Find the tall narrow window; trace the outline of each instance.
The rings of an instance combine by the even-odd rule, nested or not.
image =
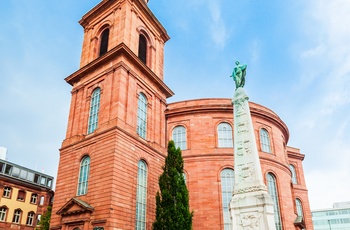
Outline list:
[[[292,182],[293,184],[297,184],[298,183],[296,173],[295,167],[293,165],[289,165],[292,175]]]
[[[88,134],[92,133],[97,127],[98,121],[98,117],[100,105],[100,95],[101,91],[100,88],[97,88],[93,91],[90,104],[90,107],[89,119],[88,128]]]
[[[276,228],[276,230],[282,230],[282,225],[280,211],[279,203],[278,198],[278,193],[276,184],[276,180],[275,176],[271,173],[268,173],[267,176],[268,191],[273,201],[274,209],[274,216]]]
[[[34,212],[29,212],[27,218],[26,224],[32,226],[33,224],[34,216],[35,216]]]
[[[186,143],[186,131],[185,127],[181,126],[176,126],[173,130],[172,134],[172,138],[175,144],[175,146],[180,148],[181,150],[185,150],[187,148]]]
[[[5,207],[1,207],[0,210],[0,221],[4,221],[3,222],[6,220],[6,216],[7,208]]]
[[[139,37],[139,43],[138,56],[142,62],[146,64],[147,58],[147,42],[146,37],[142,34],[140,34]]]
[[[147,119],[147,100],[144,94],[140,93],[139,95],[138,104],[138,108],[137,127],[137,134],[144,139],[146,139],[146,135]]]
[[[33,194],[31,195],[31,199],[30,203],[35,204],[37,203],[37,199],[38,195],[37,194]]]
[[[109,33],[109,28],[105,29],[101,34],[100,41],[100,49],[99,56],[101,56],[107,52],[108,50]]]
[[[39,205],[44,205],[45,198],[46,197],[42,196],[41,195]]]
[[[78,190],[77,195],[83,195],[87,193],[88,183],[89,174],[90,168],[90,158],[89,156],[85,156],[82,160],[80,165],[80,169],[78,185]]]
[[[12,197],[11,196],[11,192],[13,190],[9,187],[5,187],[3,193],[3,197],[8,198]]]
[[[14,223],[18,223],[16,224],[20,223],[21,213],[22,213],[20,209],[16,209],[14,213],[13,219],[12,222]]]
[[[141,161],[138,162],[138,172],[137,185],[136,216],[136,223],[135,230],[145,230],[146,228],[146,208],[147,188],[147,166],[145,162],[141,160]]]
[[[224,230],[230,230],[232,229],[232,225],[230,217],[229,206],[230,200],[231,200],[234,187],[234,170],[230,169],[224,169],[221,173],[221,182],[222,202],[223,216]]]
[[[296,204],[296,208],[298,217],[303,217],[303,211],[302,204],[300,200],[301,199],[297,199],[295,200]]]
[[[36,223],[37,221],[36,225],[39,225],[41,220],[41,216],[43,215],[39,214],[37,215],[37,219]]]
[[[233,146],[232,129],[231,125],[225,122],[218,124],[218,145],[219,147],[228,148],[232,148]]]
[[[261,150],[264,152],[271,153],[270,143],[269,134],[268,134],[267,130],[262,128],[261,130],[260,128],[260,136]]]

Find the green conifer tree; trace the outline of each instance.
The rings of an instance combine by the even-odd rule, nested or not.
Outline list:
[[[163,172],[159,179],[160,192],[157,192],[156,199],[156,219],[153,225],[153,230],[192,230],[192,222],[193,212],[189,212],[189,197],[183,174],[183,167],[184,163],[180,149],[175,147],[174,141],[170,141],[168,144],[168,155],[165,160],[165,164],[163,168]]]
[[[37,230],[49,230],[50,226],[50,222],[51,216],[52,207],[50,206],[48,206],[47,209],[41,217],[39,224],[41,226],[38,228],[35,229]]]

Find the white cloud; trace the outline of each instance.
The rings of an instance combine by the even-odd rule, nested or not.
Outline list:
[[[322,55],[322,53],[323,55],[326,49],[325,45],[322,43],[318,44],[317,46],[303,52],[301,55],[302,58],[309,58]]]
[[[306,178],[307,185],[309,189],[309,202],[310,200],[312,210],[319,209],[327,208],[331,208],[333,203],[337,202],[350,201],[349,193],[350,189],[349,177],[349,170],[341,169],[336,171],[334,170],[330,171],[326,170],[320,171],[313,171],[308,174]]]
[[[347,11],[350,7],[350,2],[346,0],[327,1],[323,0],[314,0],[308,2],[304,10],[302,18],[305,37],[301,41],[304,47],[299,54],[300,60],[299,89],[298,93],[307,95],[297,108],[299,120],[296,125],[296,131],[299,135],[298,146],[301,142],[301,149],[306,152],[306,165],[310,163],[310,167],[305,170],[307,183],[309,191],[309,197],[312,209],[331,207],[334,202],[350,200],[349,192],[350,188],[350,183],[348,179],[350,175],[349,165],[350,161],[349,148],[350,128],[348,115],[350,114],[350,30],[350,15]]]
[[[208,7],[209,7],[211,19],[212,19],[210,26],[210,34],[215,44],[221,48],[223,48],[225,45],[228,38],[227,29],[224,21],[221,14],[220,3],[220,1],[209,1]]]

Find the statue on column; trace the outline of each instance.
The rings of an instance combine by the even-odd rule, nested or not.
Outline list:
[[[240,65],[239,61],[235,61],[236,65],[234,68],[232,75],[229,77],[233,77],[233,81],[234,80],[236,85],[236,89],[240,87],[243,88],[245,84],[245,80],[246,72],[247,65],[246,64],[242,65]]]

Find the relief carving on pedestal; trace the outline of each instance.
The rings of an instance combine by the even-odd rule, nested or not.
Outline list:
[[[257,185],[259,186],[253,186],[245,188],[239,189],[235,189],[233,193],[233,195],[246,193],[260,191],[267,191],[267,190],[266,186],[262,185]]]
[[[241,214],[241,225],[244,230],[259,230],[259,223],[260,215],[256,212],[253,212],[249,213]]]
[[[255,181],[256,179],[256,177],[254,168],[254,164],[253,163],[249,163],[240,168],[241,173],[237,176],[239,176],[239,182],[248,182]]]

